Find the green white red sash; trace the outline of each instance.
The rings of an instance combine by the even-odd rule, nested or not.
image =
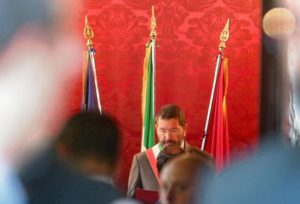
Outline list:
[[[154,174],[158,182],[159,183],[160,183],[159,172],[158,174],[157,165],[157,157],[159,153],[163,148],[161,144],[159,143],[157,144],[151,148],[146,151],[146,154],[151,167]]]

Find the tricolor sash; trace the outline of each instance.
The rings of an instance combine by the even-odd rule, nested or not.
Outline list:
[[[157,163],[157,157],[159,153],[162,149],[163,148],[160,144],[159,142],[158,144],[157,144],[151,148],[146,151],[146,154],[151,167],[154,174],[158,182],[159,183],[160,183],[159,172],[158,174]]]

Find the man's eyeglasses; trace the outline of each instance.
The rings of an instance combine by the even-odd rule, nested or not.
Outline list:
[[[180,129],[178,128],[173,128],[171,129],[159,129],[159,132],[162,134],[168,134],[166,133],[172,134],[176,134],[180,133]]]

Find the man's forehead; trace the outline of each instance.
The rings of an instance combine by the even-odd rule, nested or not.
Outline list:
[[[176,122],[174,123],[178,122],[179,124],[179,119],[175,117],[176,118],[165,118],[159,117],[157,121],[157,123],[172,123]]]

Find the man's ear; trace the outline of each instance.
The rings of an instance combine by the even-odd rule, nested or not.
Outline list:
[[[184,124],[186,125],[183,127],[183,134],[185,138],[186,136],[187,128],[188,124]]]
[[[154,128],[157,129],[158,125],[157,120],[156,118],[154,121]]]

